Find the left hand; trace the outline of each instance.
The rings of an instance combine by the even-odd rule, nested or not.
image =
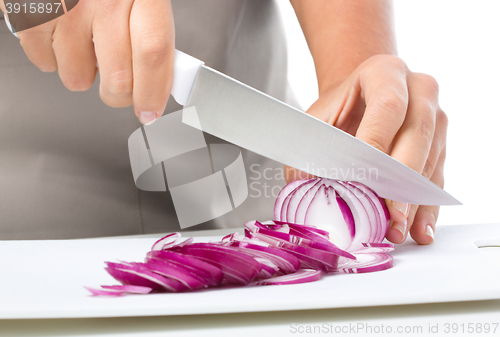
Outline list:
[[[443,173],[446,145],[447,117],[438,105],[438,85],[435,79],[429,75],[411,72],[401,59],[392,55],[377,55],[371,57],[361,64],[344,80],[320,91],[319,99],[308,109],[307,113],[347,132],[389,155],[428,178],[436,184],[443,188],[444,180]],[[434,231],[439,211],[439,206],[427,206],[409,205],[394,201],[386,200],[391,217],[391,226],[385,238],[394,243],[405,242],[408,232],[418,244],[431,244],[434,240]],[[305,173],[286,166],[285,177],[287,182],[311,177]]]

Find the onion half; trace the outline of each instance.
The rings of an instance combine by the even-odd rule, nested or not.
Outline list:
[[[277,198],[275,205],[275,221],[289,223],[313,225],[320,229],[329,233],[330,241],[340,248],[349,251],[359,250],[363,243],[378,243],[382,242],[389,228],[389,214],[384,200],[378,197],[374,191],[362,184],[355,182],[345,182],[328,179],[316,178],[307,180],[300,180],[283,188]],[[288,209],[292,205],[297,205],[295,212]]]

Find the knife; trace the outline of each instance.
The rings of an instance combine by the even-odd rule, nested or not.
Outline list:
[[[171,94],[177,102],[186,108],[195,107],[196,116],[183,114],[184,123],[224,140],[273,160],[319,177],[360,182],[373,189],[382,198],[418,205],[462,205],[459,201],[425,177],[379,150],[346,133],[339,129],[209,67],[205,66],[204,62],[175,49],[174,72]],[[7,18],[6,23],[10,31],[17,37]]]
[[[183,118],[184,123],[224,140],[268,158],[314,175],[325,178],[358,181],[370,187],[380,196],[387,199],[418,205],[457,205],[461,203],[430,180],[384,153],[345,132],[207,66],[202,61],[176,50],[175,55],[172,95],[177,102],[186,108],[195,107],[197,116]]]

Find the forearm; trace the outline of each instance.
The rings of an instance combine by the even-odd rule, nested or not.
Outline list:
[[[314,60],[320,93],[344,80],[348,76],[363,62],[372,56],[379,54],[397,54],[392,9],[392,1],[386,0],[290,0],[293,6],[302,28]]]

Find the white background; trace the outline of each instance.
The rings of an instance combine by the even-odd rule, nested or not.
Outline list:
[[[428,73],[436,78],[440,85],[440,105],[449,117],[447,156],[445,171],[445,190],[462,202],[464,206],[448,206],[441,209],[438,225],[489,223],[500,222],[500,164],[498,148],[500,144],[500,109],[497,101],[500,96],[500,19],[500,1],[491,0],[469,1],[434,0],[395,0],[395,18],[399,55],[408,65],[412,71]],[[317,98],[317,87],[312,58],[292,8],[288,1],[280,0],[280,5],[286,30],[289,53],[289,81],[303,108],[307,109]]]

